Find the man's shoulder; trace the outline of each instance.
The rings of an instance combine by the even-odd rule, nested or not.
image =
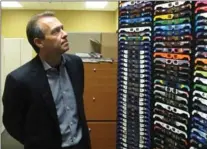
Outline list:
[[[15,69],[8,74],[9,75],[16,79],[17,80],[23,80],[31,75],[32,65],[31,64],[33,59],[31,60],[30,61]]]

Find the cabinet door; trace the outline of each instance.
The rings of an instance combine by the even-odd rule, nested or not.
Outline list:
[[[116,64],[111,64],[105,63],[107,64],[85,64],[85,81],[84,102],[87,120],[116,120],[117,94],[117,72]]]
[[[92,149],[116,149],[116,122],[88,122],[88,126],[90,130],[90,134]]]
[[[103,63],[95,64],[91,63],[86,63],[84,64],[85,76],[85,82],[86,90],[90,88],[94,87],[94,88],[102,84],[109,86],[114,85],[116,86],[117,78],[117,63]]]
[[[84,101],[86,116],[87,120],[116,120],[116,115],[117,99],[115,89],[112,89],[115,91],[112,91],[108,90],[103,87],[101,90],[96,89],[86,92],[88,93],[84,95]]]

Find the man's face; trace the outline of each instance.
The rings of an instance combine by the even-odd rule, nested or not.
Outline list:
[[[63,30],[63,26],[59,20],[55,17],[43,17],[45,18],[41,18],[38,22],[39,27],[40,27],[44,34],[46,39],[42,40],[42,45],[43,45],[42,49],[44,53],[49,54],[60,55],[69,50],[69,44],[67,40],[67,33]]]

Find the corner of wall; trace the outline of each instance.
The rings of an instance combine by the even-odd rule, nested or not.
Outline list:
[[[115,26],[116,24],[115,29],[117,32],[118,28],[118,7],[115,12]]]

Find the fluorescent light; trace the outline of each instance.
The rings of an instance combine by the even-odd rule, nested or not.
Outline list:
[[[9,2],[2,1],[1,4],[2,7],[11,7],[9,8],[13,7],[12,8],[18,7],[22,7],[22,6],[19,2],[13,1],[7,1]]]
[[[109,3],[106,1],[87,1],[86,3],[86,7],[89,8],[103,8]]]

